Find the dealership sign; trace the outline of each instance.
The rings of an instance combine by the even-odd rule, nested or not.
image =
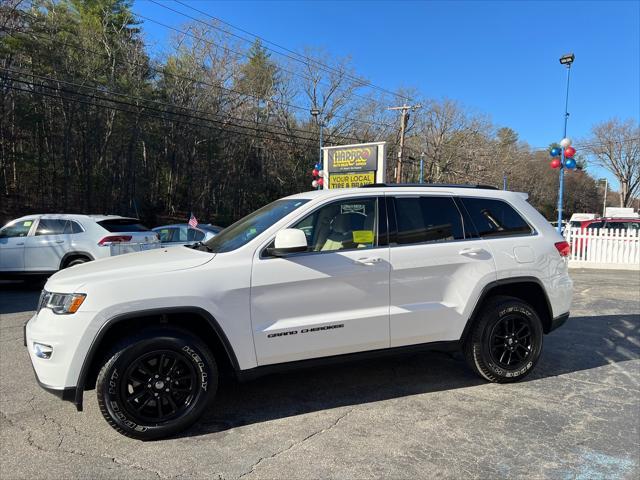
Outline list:
[[[326,167],[323,188],[352,188],[375,183],[385,183],[385,142],[372,143],[323,148],[323,162]]]

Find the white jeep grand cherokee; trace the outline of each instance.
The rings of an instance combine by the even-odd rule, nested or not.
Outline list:
[[[334,360],[420,349],[453,347],[462,349],[472,370],[490,382],[513,382],[527,375],[539,360],[544,336],[568,319],[573,287],[567,271],[568,244],[521,194],[484,187],[375,185],[368,188],[314,191],[277,200],[241,220],[204,244],[150,251],[94,261],[55,274],[47,282],[35,316],[26,324],[25,341],[40,385],[82,409],[83,391],[96,386],[99,407],[109,424],[123,434],[140,439],[154,439],[174,434],[195,422],[214,400],[220,372],[227,369],[244,379],[294,365],[307,366]]]

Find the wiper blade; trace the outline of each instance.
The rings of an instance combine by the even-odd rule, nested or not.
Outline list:
[[[191,245],[184,245],[188,248],[196,249],[202,251],[207,251],[213,254],[213,250],[204,243],[201,241],[199,241]]]

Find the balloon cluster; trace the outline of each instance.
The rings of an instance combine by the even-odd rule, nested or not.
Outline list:
[[[550,164],[551,168],[557,168],[562,167],[562,163],[561,158],[557,158],[563,154],[562,149],[564,149],[564,155],[565,159],[564,164],[565,167],[572,170],[576,168],[576,162],[574,158],[573,158],[576,153],[576,149],[571,146],[571,140],[568,138],[564,138],[560,143],[561,148],[555,147],[550,150],[550,154],[553,158]]]
[[[311,184],[313,188],[319,188],[323,187],[324,183],[324,179],[325,173],[323,169],[322,171],[322,166],[319,162],[318,165],[317,163],[312,171],[312,175],[314,179]]]

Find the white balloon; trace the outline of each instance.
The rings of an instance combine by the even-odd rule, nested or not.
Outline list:
[[[318,187],[318,183],[317,180],[313,180],[311,184],[313,188],[317,188]]]
[[[571,139],[569,138],[563,138],[560,143],[561,147],[566,148],[570,146],[571,146]]]
[[[319,174],[318,172],[319,177],[324,177],[324,170],[319,170]]]

